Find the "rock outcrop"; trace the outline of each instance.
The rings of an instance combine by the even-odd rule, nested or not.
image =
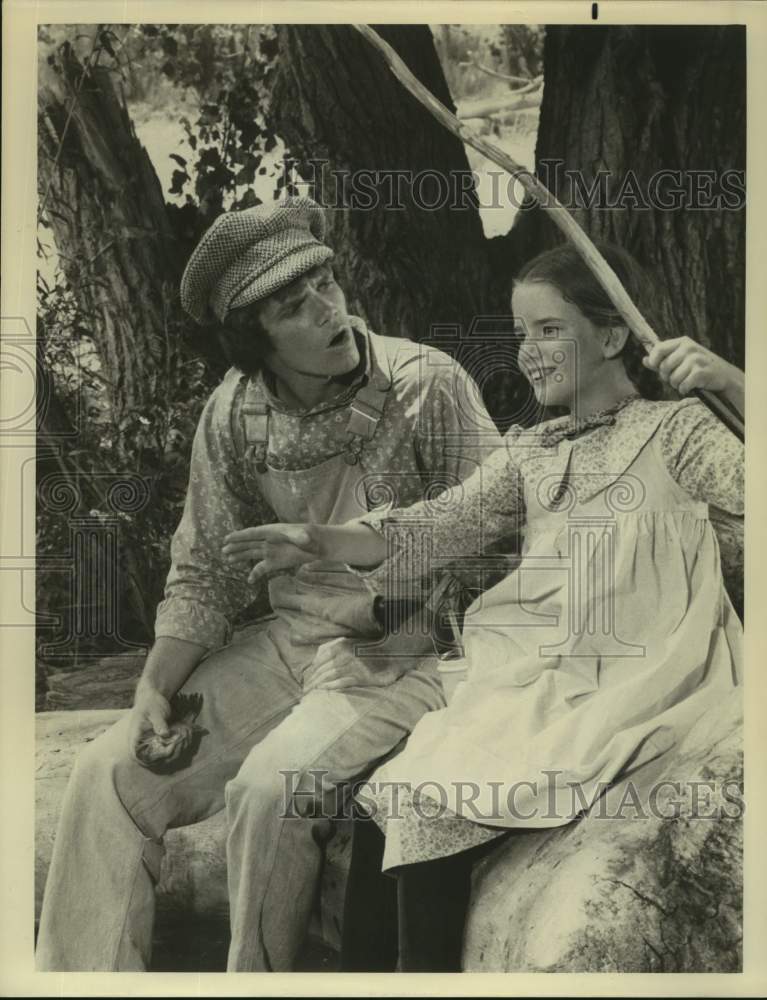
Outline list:
[[[612,788],[586,817],[566,827],[512,835],[502,846],[478,865],[464,953],[466,971],[627,972],[737,972],[742,968],[742,689],[735,689],[726,701],[699,719],[678,750],[660,763],[649,764]]]
[[[141,654],[122,654],[109,656],[70,670],[48,668],[45,674],[44,711],[106,709],[128,708],[133,703],[134,691],[145,661],[145,656]]]
[[[468,971],[736,972],[741,968],[742,812],[741,691],[737,690],[722,704],[702,717],[673,755],[642,768],[612,788],[582,820],[562,828],[514,833],[478,864],[464,948],[464,968]],[[204,822],[170,832],[158,903],[162,911],[202,917],[226,917],[225,822],[221,813]],[[48,712],[38,716],[36,898],[38,911],[62,796],[77,749],[117,720],[121,711]],[[344,883],[348,862],[349,828],[341,823],[328,849],[317,929],[330,947],[338,944]]]

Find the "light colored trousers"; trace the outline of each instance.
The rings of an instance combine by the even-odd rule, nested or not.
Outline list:
[[[231,927],[229,971],[290,971],[303,944],[319,882],[325,841],[333,828],[329,819],[307,819],[316,785],[312,771],[326,771],[322,793],[335,801],[335,789],[366,773],[410,732],[423,713],[445,705],[434,657],[417,657],[411,670],[388,687],[356,687],[338,691],[314,691],[303,697],[301,676],[317,648],[296,649],[279,620],[262,631],[211,654],[195,670],[183,690],[203,694],[203,708],[198,721],[208,731],[190,765],[170,775],[158,775],[136,763],[128,752],[127,717],[82,750],[76,763],[65,796],[45,892],[37,949],[39,971],[122,971],[147,969],[150,959],[155,907],[154,893],[163,854],[162,840],[165,830],[199,821],[226,807],[228,822],[227,856]]]

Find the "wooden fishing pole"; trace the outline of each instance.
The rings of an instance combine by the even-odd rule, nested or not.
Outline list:
[[[353,25],[381,54],[397,79],[438,121],[461,140],[510,173],[550,216],[555,224],[575,246],[592,273],[606,293],[632,333],[648,353],[661,340],[633,302],[617,276],[586,233],[568,211],[538,179],[499,148],[483,139],[460,121],[417,79],[393,48],[368,25]],[[742,441],[744,440],[744,421],[728,402],[709,390],[694,390],[694,394]]]

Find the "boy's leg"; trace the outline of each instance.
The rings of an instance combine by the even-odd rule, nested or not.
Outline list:
[[[348,787],[407,736],[424,712],[445,706],[434,658],[421,658],[416,666],[389,687],[358,687],[337,691],[313,690],[249,753],[237,775],[225,787],[229,823],[228,864],[232,936],[228,965],[229,971],[290,971],[304,942],[321,872],[324,844],[333,828],[329,818],[309,818],[324,795],[326,817],[333,816],[338,787]]]
[[[223,648],[201,662],[183,689],[204,696],[199,722],[207,731],[190,766],[169,775],[159,775],[139,765],[129,753],[126,718],[83,749],[76,763],[65,795],[45,891],[37,948],[37,966],[40,971],[144,970],[149,962],[154,910],[154,886],[158,878],[163,849],[161,839],[167,828],[197,822],[223,808],[225,783],[234,776],[249,750],[288,714],[300,696],[299,685],[281,661],[269,633],[263,632],[246,641]]]

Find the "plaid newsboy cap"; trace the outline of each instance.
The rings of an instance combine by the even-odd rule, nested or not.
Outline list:
[[[244,306],[265,298],[312,268],[332,258],[333,250],[324,244],[325,220],[321,207],[309,197],[291,197],[275,204],[222,213],[204,234],[187,263],[180,285],[181,303],[186,312],[200,324],[206,321],[208,309],[222,322],[229,309]]]

